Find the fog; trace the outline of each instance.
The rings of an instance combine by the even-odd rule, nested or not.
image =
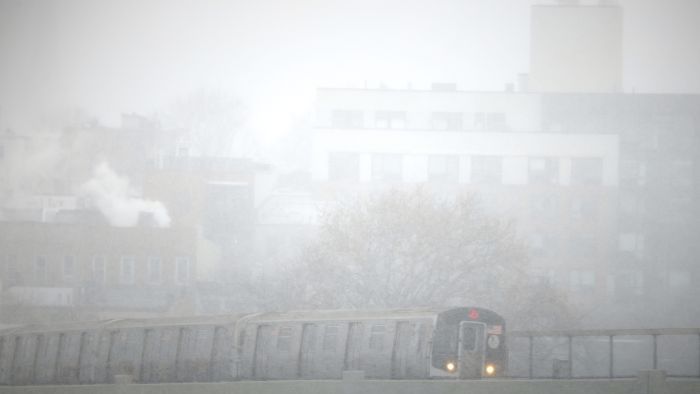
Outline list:
[[[131,318],[174,318],[301,310],[367,311],[420,308],[483,307],[500,313],[515,330],[700,328],[700,266],[700,2],[693,0],[522,1],[518,0],[365,1],[178,1],[0,0],[0,327]]]

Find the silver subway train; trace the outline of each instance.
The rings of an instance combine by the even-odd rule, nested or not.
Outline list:
[[[90,323],[71,323],[40,327],[28,326],[0,331],[0,385],[56,384],[97,384],[114,382],[117,375],[130,375],[137,383],[183,382],[283,379],[339,379],[345,370],[362,370],[368,378],[395,379],[457,378],[462,379],[503,376],[506,366],[505,321],[497,314],[484,308],[467,307],[447,309],[411,309],[376,311],[314,311],[224,316],[111,321]]]

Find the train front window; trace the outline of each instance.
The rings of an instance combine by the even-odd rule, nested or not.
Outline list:
[[[476,349],[476,343],[477,331],[475,327],[465,326],[462,330],[462,346],[463,350],[471,352]]]

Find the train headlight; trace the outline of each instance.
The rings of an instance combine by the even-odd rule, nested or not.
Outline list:
[[[494,365],[490,364],[487,364],[485,368],[485,371],[488,376],[490,376],[494,375],[495,371],[496,370]]]
[[[445,364],[445,367],[448,372],[455,372],[456,368],[456,364],[454,362],[450,361]]]

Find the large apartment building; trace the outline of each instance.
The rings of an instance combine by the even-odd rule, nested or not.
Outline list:
[[[528,93],[459,91],[449,86],[440,85],[431,90],[347,89],[318,89],[318,119],[313,157],[313,177],[319,194],[328,198],[341,198],[349,192],[370,192],[393,187],[420,186],[444,195],[474,191],[488,210],[506,219],[516,219],[521,236],[530,243],[534,251],[534,266],[541,279],[563,283],[580,299],[593,300],[606,297],[614,280],[610,251],[617,232],[617,198],[619,178],[619,137],[613,134],[549,132],[542,129],[542,95]]]
[[[422,187],[444,195],[474,191],[492,213],[517,220],[520,235],[530,243],[536,275],[568,290],[571,299],[590,305],[605,303],[620,305],[653,304],[661,307],[693,295],[692,286],[699,278],[697,263],[699,210],[700,97],[690,95],[582,94],[515,92],[473,92],[456,90],[455,86],[441,84],[429,90],[392,89],[319,89],[312,176],[319,197],[329,199],[398,187]]]

